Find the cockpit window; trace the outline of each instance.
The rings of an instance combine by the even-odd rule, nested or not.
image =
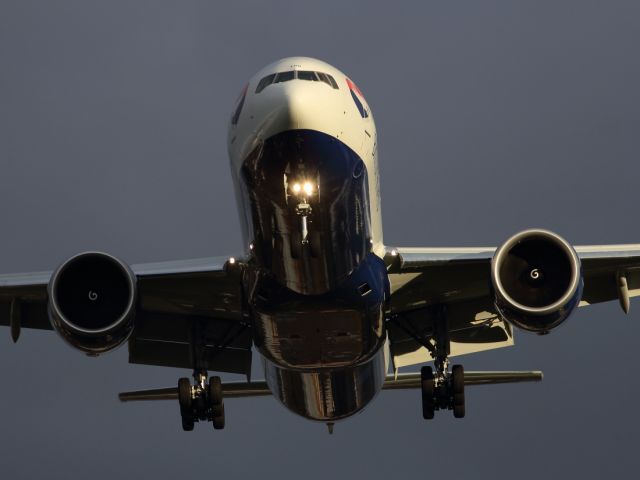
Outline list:
[[[248,87],[248,83],[242,90],[238,104],[233,116],[232,117],[231,122],[234,126],[235,125],[237,124],[244,104]]]
[[[317,74],[320,80],[321,81],[329,85],[330,86],[332,86],[326,74],[318,72],[320,73]]]
[[[277,73],[274,83],[279,83],[289,81],[294,79],[295,77],[295,71],[289,71],[285,72]]]
[[[303,80],[318,81],[318,79],[314,71],[298,71],[297,74],[297,78]]]
[[[270,74],[261,79],[256,88],[255,93],[259,93],[265,88],[272,83],[276,75],[277,74]]]
[[[334,78],[331,75],[319,72],[309,71],[301,71],[290,71],[267,75],[260,80],[256,88],[255,93],[259,93],[265,89],[265,88],[273,83],[280,83],[296,79],[311,81],[320,81],[327,84],[334,89],[339,89],[338,85]]]
[[[317,74],[321,81],[325,83],[335,89],[338,89],[338,86],[335,80],[331,75],[323,73],[317,72]]]

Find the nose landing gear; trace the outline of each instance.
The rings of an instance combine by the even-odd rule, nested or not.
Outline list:
[[[212,422],[214,429],[223,429],[225,425],[225,417],[223,393],[221,380],[219,376],[210,377],[208,383],[206,371],[201,370],[194,372],[194,383],[193,386],[189,378],[184,377],[179,379],[178,386],[178,396],[183,430],[188,431],[192,431],[194,427],[194,423],[198,421],[208,421]]]

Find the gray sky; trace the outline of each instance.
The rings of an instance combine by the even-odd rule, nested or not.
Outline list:
[[[576,244],[640,242],[640,225],[637,214],[640,140],[640,3],[631,1],[421,2],[391,6],[390,2],[311,2],[115,1],[1,1],[0,12],[0,273],[51,269],[67,257],[85,249],[104,249],[132,263],[237,253],[240,235],[226,152],[226,127],[235,99],[247,79],[265,64],[287,55],[312,55],[335,65],[355,79],[373,110],[379,134],[385,240],[390,245],[437,246],[496,245],[521,228],[545,226]],[[460,421],[445,413],[428,424],[421,419],[419,392],[384,392],[362,414],[337,426],[331,438],[324,427],[295,417],[270,398],[227,401],[227,428],[221,433],[201,424],[191,433],[182,433],[176,403],[118,404],[116,395],[119,390],[171,386],[187,371],[128,365],[126,348],[94,360],[72,350],[52,333],[24,331],[18,345],[12,345],[8,329],[0,330],[0,477],[16,479],[47,475],[101,479],[120,477],[164,478],[200,474],[222,478],[385,478],[460,476],[533,479],[544,475],[589,478],[622,475],[638,470],[638,339],[640,335],[640,303],[625,317],[615,303],[579,311],[550,336],[517,335],[517,347],[463,358],[466,369],[544,369],[546,377],[542,384],[472,388],[467,393],[467,419]]]

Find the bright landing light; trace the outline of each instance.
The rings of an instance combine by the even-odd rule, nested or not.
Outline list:
[[[308,182],[305,182],[303,188],[306,195],[309,196],[313,193],[313,187],[312,183]]]
[[[301,185],[298,183],[294,183],[292,187],[293,192],[296,194],[300,193],[301,189]]]

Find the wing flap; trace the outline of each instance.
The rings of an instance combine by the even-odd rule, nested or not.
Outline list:
[[[129,362],[133,364],[139,364],[168,367],[192,369],[193,365],[189,343],[173,342],[164,342],[149,340],[133,337],[129,343]],[[207,346],[204,351],[203,362],[208,371],[226,372],[247,375],[251,370],[252,355],[251,350],[231,348],[220,349],[213,346]]]
[[[514,344],[512,327],[499,317],[491,301],[486,296],[476,299],[446,304],[445,313],[449,323],[450,353],[451,357],[511,346]],[[426,362],[433,360],[432,351],[423,344],[417,341],[416,338],[429,338],[433,336],[433,324],[438,314],[434,308],[422,308],[393,315],[387,324],[389,329],[390,349],[395,369]]]
[[[251,356],[252,338],[250,328],[243,315],[242,292],[240,278],[233,269],[226,268],[229,256],[215,258],[137,265],[132,267],[138,278],[139,295],[140,299],[136,327],[129,343],[129,361],[132,363],[193,369],[196,361],[209,370],[250,375],[252,355]],[[197,342],[203,345],[201,357],[196,359],[193,346]]]
[[[17,312],[20,323],[19,327],[49,330],[53,329],[49,321],[46,304],[47,294],[47,287],[51,272],[37,272],[33,273],[0,275],[0,325],[11,326],[11,319],[12,303],[15,316]],[[19,311],[15,312],[16,307]]]
[[[19,308],[20,327],[25,328],[45,330],[53,330],[49,318],[46,303],[42,302],[18,301],[15,308]],[[0,302],[0,325],[11,326],[11,312],[12,306],[11,302]]]
[[[581,306],[610,301],[620,300],[620,292],[618,286],[618,278],[622,275],[626,276],[629,298],[640,296],[640,245],[636,244],[624,245],[582,246],[576,247],[576,251],[581,259],[585,280],[585,284]]]

